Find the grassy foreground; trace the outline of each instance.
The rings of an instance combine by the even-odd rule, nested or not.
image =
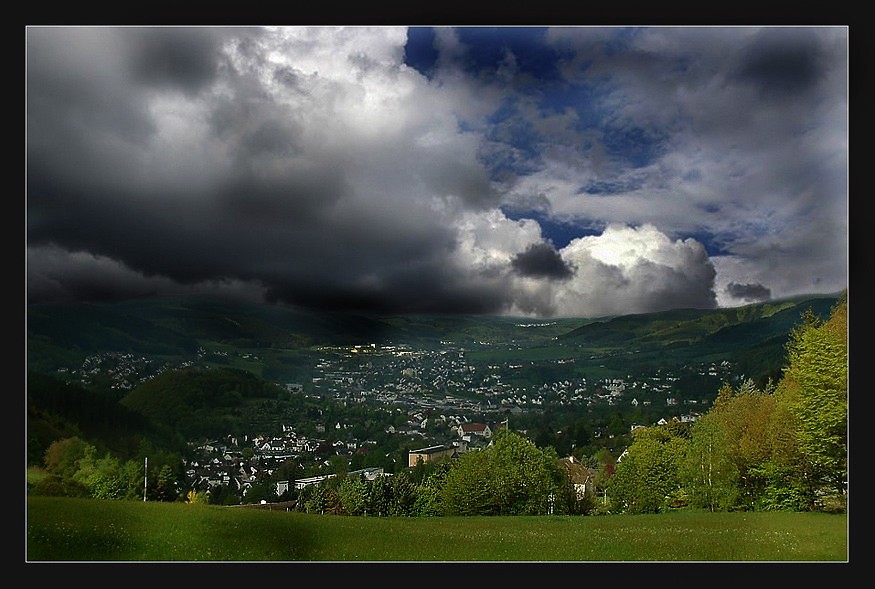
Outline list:
[[[321,516],[275,510],[169,503],[38,497],[27,497],[27,561],[508,561],[531,562],[556,561],[799,561],[848,561],[848,516],[817,513],[713,513],[685,511],[656,515],[396,518]]]

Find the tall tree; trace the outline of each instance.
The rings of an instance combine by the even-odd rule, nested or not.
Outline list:
[[[437,516],[443,512],[441,501],[442,490],[451,469],[451,459],[447,458],[433,463],[420,463],[411,471],[415,487],[415,495],[413,508],[415,515],[430,516]],[[422,478],[416,476],[421,474]]]
[[[390,484],[391,488],[388,492],[391,496],[391,515],[410,516],[415,514],[416,487],[412,482],[410,476],[409,471],[405,470],[396,474],[390,479],[387,477],[379,477],[375,481],[375,483],[379,481],[383,484]]]
[[[802,324],[792,332],[787,348],[788,362],[776,393],[787,412],[795,420],[796,434],[804,477],[812,495],[824,488],[844,496],[847,478],[848,359],[847,293],[843,294],[825,322],[820,322],[811,312],[805,316]]]
[[[393,485],[389,477],[379,476],[367,484],[367,499],[366,514],[376,516],[385,516],[390,515],[393,509],[394,498],[393,495]]]
[[[761,509],[766,492],[773,496],[767,501],[773,508],[796,509],[796,502],[774,501],[779,495],[796,496],[798,489],[797,477],[793,474],[797,453],[792,423],[781,409],[769,383],[764,390],[759,389],[752,380],[748,379],[739,384],[735,391],[726,383],[719,391],[717,401],[711,411],[697,421],[693,428],[693,438],[684,471],[693,503],[711,509]]]
[[[350,515],[357,516],[364,515],[368,506],[368,485],[358,477],[352,476],[344,476],[337,488],[337,495],[339,503],[343,513]]]
[[[664,511],[677,502],[683,501],[683,488],[680,475],[682,463],[687,453],[688,439],[673,435],[672,429],[665,426],[636,428],[634,441],[618,462],[615,471],[608,484],[608,491],[611,495],[613,504],[623,511],[630,513],[655,513]]]
[[[694,423],[686,456],[681,469],[681,477],[684,482],[690,502],[694,506],[708,509],[712,511],[729,509],[734,505],[738,494],[738,471],[730,455],[725,431],[714,414],[707,414]]]

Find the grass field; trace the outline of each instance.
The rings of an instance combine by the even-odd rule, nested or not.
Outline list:
[[[387,518],[311,515],[277,510],[171,503],[38,497],[27,498],[27,561],[77,562],[96,561],[200,562],[205,561],[312,561],[423,562],[446,561],[487,562],[643,562],[846,562],[848,558],[848,515],[813,513],[714,513],[683,511],[657,515]]]

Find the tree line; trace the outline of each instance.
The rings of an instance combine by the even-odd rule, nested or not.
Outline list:
[[[689,427],[649,427],[636,432],[633,442],[619,461],[605,489],[616,511],[636,513],[661,512],[674,506],[687,505],[712,510],[793,510],[844,509],[847,490],[848,352],[846,293],[838,302],[825,322],[806,311],[800,324],[791,332],[787,348],[787,365],[778,384],[758,388],[749,379],[734,389],[727,384],[723,385],[711,410]]]
[[[337,476],[304,488],[297,495],[297,509],[307,513],[386,516],[443,516],[581,514],[587,511],[583,497],[579,497],[552,447],[541,449],[528,439],[512,431],[500,430],[494,436],[490,445],[483,449],[429,463],[420,462],[414,467],[389,476],[378,476],[373,481],[360,477]]]

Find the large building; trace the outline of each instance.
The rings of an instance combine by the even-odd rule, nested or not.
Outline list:
[[[443,445],[438,445],[415,450],[410,450],[408,454],[408,467],[415,467],[419,462],[428,463],[446,457],[452,457],[456,450],[454,447],[450,447]]]

